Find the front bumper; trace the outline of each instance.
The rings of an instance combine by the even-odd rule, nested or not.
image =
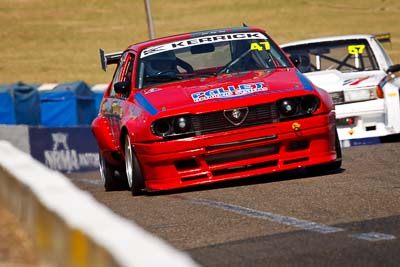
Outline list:
[[[152,143],[134,143],[135,151],[141,165],[147,190],[164,190],[252,176],[298,168],[335,161],[336,157],[335,144],[335,114],[332,113],[293,121],[238,130],[178,140]],[[299,129],[295,130],[294,123],[298,123]]]

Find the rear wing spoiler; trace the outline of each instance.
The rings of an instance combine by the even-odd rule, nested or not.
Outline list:
[[[105,54],[104,50],[100,48],[99,50],[100,56],[101,67],[105,72],[106,70],[108,65],[113,64],[118,64],[122,55],[123,51],[116,52]]]
[[[389,33],[383,33],[379,34],[375,34],[373,35],[378,41],[382,43],[391,42],[391,34]]]

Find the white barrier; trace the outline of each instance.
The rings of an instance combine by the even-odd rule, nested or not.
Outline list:
[[[16,215],[30,234],[43,264],[50,264],[63,267],[78,266],[82,267],[87,266],[103,267],[120,266],[164,266],[185,267],[198,266],[188,255],[177,250],[160,239],[146,232],[131,222],[115,214],[105,206],[97,202],[89,193],[79,190],[65,177],[60,173],[50,170],[26,154],[13,147],[10,143],[0,140],[0,204],[3,205]]]

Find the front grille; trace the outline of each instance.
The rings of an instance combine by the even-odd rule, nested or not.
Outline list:
[[[261,163],[244,166],[238,167],[236,168],[224,169],[212,171],[212,174],[214,177],[219,176],[225,175],[238,173],[241,172],[255,170],[263,168],[273,167],[278,165],[278,160],[273,160],[264,162]]]
[[[208,134],[212,133],[223,132],[228,130],[245,128],[248,127],[261,125],[274,123],[278,122],[279,118],[279,114],[275,103],[271,104],[265,104],[253,106],[248,107],[248,113],[246,119],[239,125],[235,125],[228,121],[228,120],[224,115],[224,111],[220,111],[191,116],[192,124],[196,135]]]
[[[205,156],[205,159],[208,165],[214,165],[237,161],[250,159],[258,157],[266,156],[276,154],[279,152],[280,144],[271,144],[267,145],[249,148],[238,150],[222,153],[210,155]]]
[[[334,104],[341,104],[345,103],[344,94],[344,92],[343,91],[339,91],[337,92],[333,92],[329,93],[329,94],[332,99]]]

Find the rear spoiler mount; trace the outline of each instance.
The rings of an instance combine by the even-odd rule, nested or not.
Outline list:
[[[114,64],[118,64],[122,55],[123,51],[116,52],[105,54],[104,50],[100,48],[99,50],[101,67],[105,72],[106,70],[108,65]]]
[[[389,33],[383,33],[379,34],[375,34],[373,35],[378,41],[382,43],[391,42],[391,34]]]

